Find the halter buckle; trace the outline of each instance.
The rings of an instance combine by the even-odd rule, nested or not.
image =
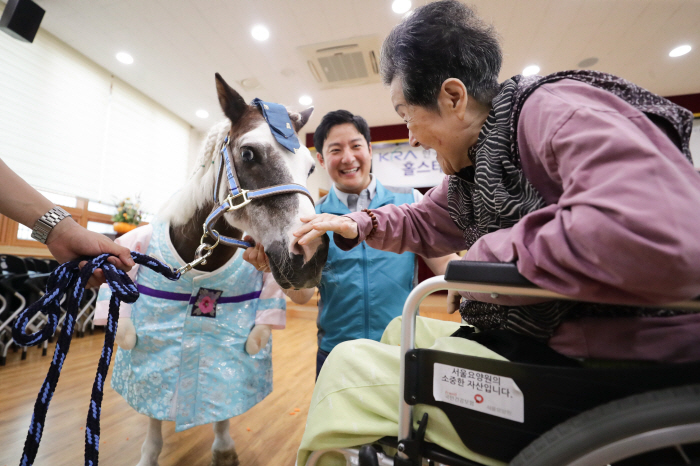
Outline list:
[[[246,194],[250,191],[241,188],[239,194],[233,195],[229,194],[229,196],[223,202],[228,202],[229,206],[226,212],[239,209],[245,206],[251,202],[251,199]],[[242,197],[243,201],[234,205],[234,201]]]

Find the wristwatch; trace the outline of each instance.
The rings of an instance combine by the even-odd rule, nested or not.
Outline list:
[[[52,230],[59,222],[67,217],[71,217],[71,215],[61,207],[56,206],[51,209],[39,219],[36,222],[32,231],[31,237],[45,245],[48,236]]]

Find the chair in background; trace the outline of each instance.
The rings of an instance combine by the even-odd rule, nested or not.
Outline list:
[[[27,300],[22,291],[26,291],[24,285],[29,276],[29,272],[24,260],[16,256],[8,255],[0,255],[0,268],[2,271],[2,275],[0,279],[0,290],[4,296],[7,306],[0,322],[0,341],[2,344],[2,351],[0,355],[0,366],[5,365],[8,349],[15,343],[11,336],[11,325],[19,314],[26,308]],[[22,351],[22,359],[26,359],[26,346]]]

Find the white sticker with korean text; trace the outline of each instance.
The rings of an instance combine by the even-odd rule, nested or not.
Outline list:
[[[524,422],[524,396],[513,379],[443,364],[434,363],[433,395],[436,400],[445,402],[477,411],[522,423]]]

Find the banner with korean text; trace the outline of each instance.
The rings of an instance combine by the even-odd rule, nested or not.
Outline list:
[[[397,187],[411,187],[415,188],[436,186],[442,182],[444,175],[436,159],[436,154],[434,150],[425,150],[421,147],[415,148],[410,146],[408,142],[403,143],[380,143],[372,144],[373,158],[373,165],[372,172],[383,185]]]

